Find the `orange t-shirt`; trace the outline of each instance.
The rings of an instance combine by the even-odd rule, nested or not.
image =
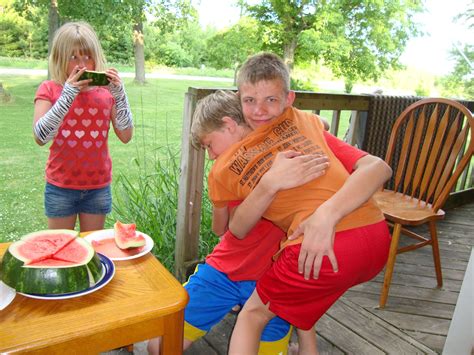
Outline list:
[[[325,175],[298,187],[278,192],[263,216],[290,234],[304,220],[308,217],[324,202],[336,193],[343,185],[348,177],[349,173],[328,146],[324,138],[324,131],[321,121],[312,114],[291,107],[286,109],[282,115],[269,124],[258,128],[241,141],[232,146],[216,160],[210,172],[208,181],[210,198],[217,207],[224,207],[229,201],[242,200],[251,192],[265,172],[270,168],[277,153],[291,149],[308,154],[322,153],[329,157],[330,165]],[[383,214],[372,199],[371,199],[342,219],[336,226],[336,232],[376,223],[384,219]],[[290,243],[300,243],[302,238],[298,238]]]

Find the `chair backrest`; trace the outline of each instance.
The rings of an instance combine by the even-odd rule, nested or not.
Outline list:
[[[396,120],[391,133],[385,160],[393,168],[393,190],[397,191],[430,204],[435,211],[442,207],[459,177],[470,162],[474,151],[474,120],[471,112],[463,105],[453,100],[438,98],[430,98],[418,101],[407,107]]]

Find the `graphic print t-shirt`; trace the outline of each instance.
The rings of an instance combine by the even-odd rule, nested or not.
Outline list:
[[[321,121],[312,114],[290,107],[272,123],[258,128],[249,135],[242,141],[234,145],[218,158],[214,164],[209,175],[209,195],[213,203],[219,207],[225,206],[228,201],[243,200],[252,191],[262,176],[270,167],[278,152],[292,149],[307,154],[323,153],[329,157],[330,165],[325,175],[298,187],[278,192],[276,196],[263,216],[273,222],[278,226],[289,233],[305,219],[342,187],[348,177],[349,173],[328,146],[325,140]],[[336,227],[336,231],[346,230],[375,223],[383,220],[383,215],[373,201],[370,200],[341,220]]]
[[[50,153],[46,165],[46,181],[58,187],[74,189],[93,189],[105,187],[111,183],[112,166],[107,143],[112,109],[115,102],[109,91],[103,87],[94,87],[89,90],[78,94],[68,112],[64,118],[50,147]],[[53,106],[61,94],[63,87],[54,81],[45,81],[40,85],[35,96],[35,101],[39,99],[49,101]]]

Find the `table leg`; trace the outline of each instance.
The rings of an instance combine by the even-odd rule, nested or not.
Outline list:
[[[176,313],[167,316],[164,322],[165,326],[165,331],[162,337],[162,340],[160,346],[160,354],[165,355],[181,355],[183,352],[183,345],[184,323],[184,309]]]

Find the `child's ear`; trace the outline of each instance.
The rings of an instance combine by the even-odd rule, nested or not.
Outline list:
[[[286,100],[286,107],[288,107],[292,106],[295,100],[296,95],[294,91],[292,90],[290,90],[287,95]]]
[[[237,127],[237,122],[235,120],[228,116],[224,116],[222,119],[223,123],[224,121],[224,126],[228,128],[232,131]]]

